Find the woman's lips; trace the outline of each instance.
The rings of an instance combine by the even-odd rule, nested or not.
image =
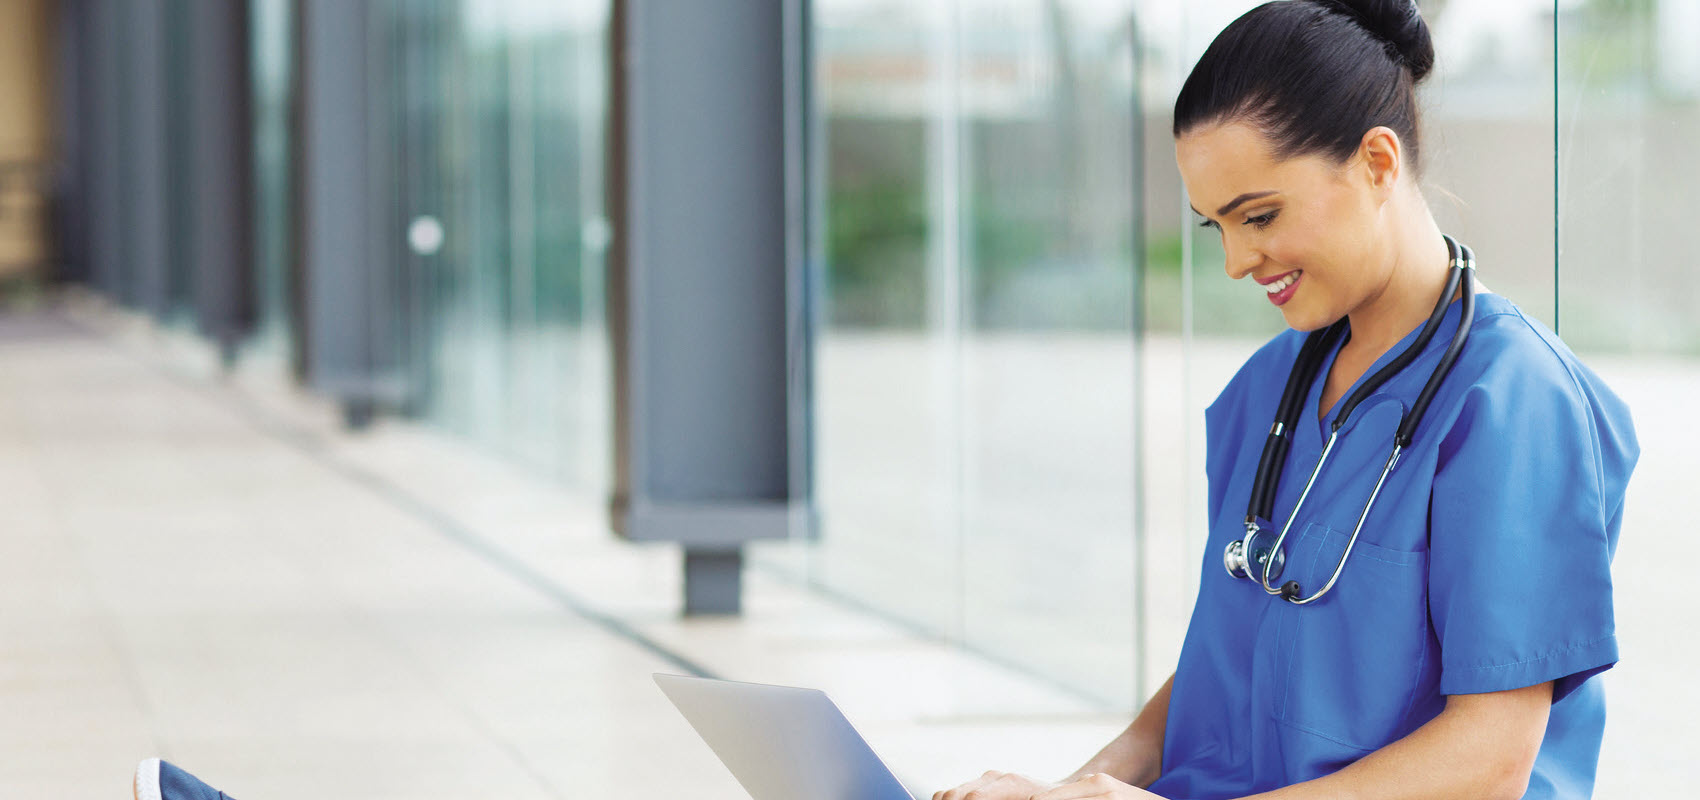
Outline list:
[[[1285,304],[1294,295],[1302,277],[1302,271],[1293,271],[1263,285],[1271,302],[1278,307]]]

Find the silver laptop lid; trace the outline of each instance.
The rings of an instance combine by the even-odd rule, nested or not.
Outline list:
[[[831,700],[820,690],[718,680],[655,673],[654,680],[754,800],[913,800],[912,796],[881,761]]]

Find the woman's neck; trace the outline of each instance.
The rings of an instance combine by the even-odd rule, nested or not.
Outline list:
[[[1391,261],[1387,280],[1363,303],[1349,313],[1351,336],[1348,346],[1357,352],[1378,355],[1393,347],[1408,333],[1423,324],[1430,315],[1447,282],[1450,254],[1438,226],[1419,197],[1414,199],[1415,207],[1405,215],[1409,221],[1395,228],[1387,258]]]

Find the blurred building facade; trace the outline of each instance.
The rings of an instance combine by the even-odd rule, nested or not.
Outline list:
[[[15,281],[37,269],[49,258],[47,204],[52,149],[51,92],[54,83],[49,6],[41,3],[10,3],[0,6],[0,102],[7,112],[0,116],[0,282]]]
[[[1258,291],[1222,278],[1219,243],[1191,219],[1171,154],[1169,107],[1193,60],[1249,0],[818,0],[761,4],[802,66],[780,112],[802,146],[786,173],[803,336],[785,350],[799,419],[791,420],[794,501],[808,508],[791,539],[748,547],[753,562],[1052,680],[1112,707],[1133,707],[1171,670],[1200,573],[1204,501],[1201,411],[1243,358],[1282,325]],[[124,307],[210,339],[230,364],[263,363],[345,403],[351,423],[396,414],[464,435],[587,494],[616,493],[622,329],[619,186],[627,177],[620,76],[644,57],[622,34],[634,6],[579,0],[57,0],[10,0],[0,21],[0,280],[17,274],[84,286]],[[1661,423],[1659,392],[1700,387],[1700,274],[1686,264],[1685,196],[1700,162],[1684,145],[1700,133],[1700,16],[1686,0],[1534,0],[1488,3],[1423,2],[1441,52],[1438,72],[1425,91],[1429,197],[1444,227],[1477,248],[1485,282],[1549,324],[1621,385],[1645,431]],[[1651,444],[1634,503],[1680,496],[1695,468],[1684,439]],[[1630,515],[1625,543],[1656,526]]]

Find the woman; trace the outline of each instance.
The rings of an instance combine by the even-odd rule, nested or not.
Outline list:
[[[1415,90],[1435,57],[1427,28],[1410,0],[1276,0],[1245,14],[1220,34],[1196,66],[1177,99],[1174,130],[1179,171],[1204,225],[1221,232],[1229,277],[1260,283],[1290,327],[1249,360],[1207,411],[1210,536],[1198,600],[1176,671],[1127,729],[1073,776],[1055,785],[997,771],[933,797],[937,800],[1108,798],[1585,798],[1591,794],[1605,714],[1598,674],[1617,661],[1609,567],[1620,525],[1624,491],[1638,452],[1628,410],[1551,332],[1503,298],[1470,285],[1465,252],[1442,236],[1418,188],[1419,144]],[[1263,511],[1251,501],[1267,442],[1274,438],[1272,463],[1286,465]],[[1385,472],[1400,424],[1411,418],[1430,380],[1440,381],[1391,472]],[[1281,400],[1299,361],[1314,365],[1314,379],[1296,378],[1290,407]],[[1285,407],[1295,412],[1275,437],[1269,425]],[[1444,371],[1460,322],[1467,339]],[[1382,370],[1409,352],[1411,360],[1388,379]],[[1247,508],[1262,530],[1248,540]],[[1306,487],[1325,447],[1329,459]]]

